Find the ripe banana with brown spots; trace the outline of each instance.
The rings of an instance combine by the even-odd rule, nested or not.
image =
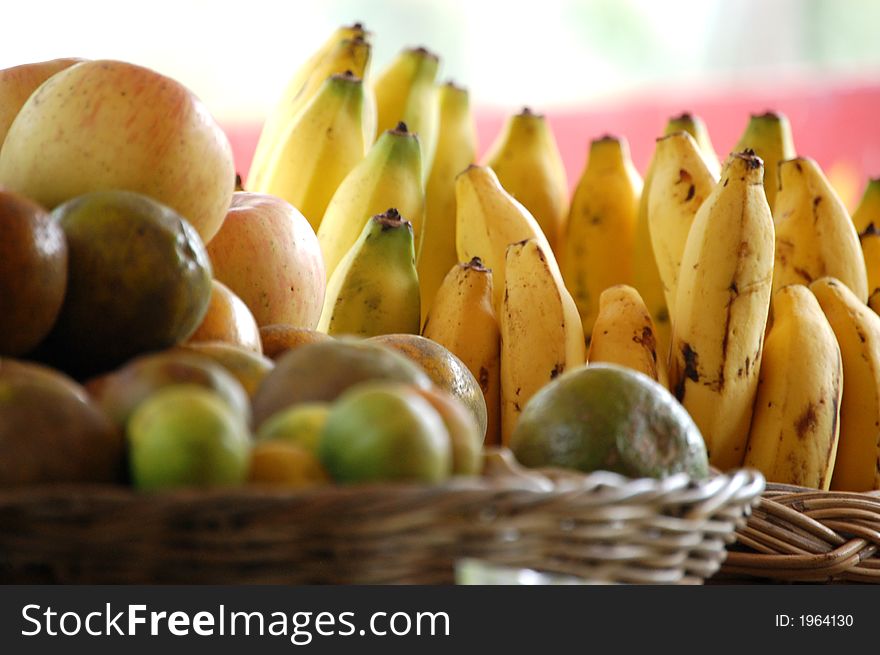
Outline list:
[[[487,430],[485,440],[486,445],[496,445],[500,443],[500,335],[497,317],[493,303],[493,284],[491,271],[483,266],[482,261],[475,257],[470,262],[457,264],[451,268],[437,290],[434,301],[424,324],[423,335],[444,346],[459,358],[468,368],[477,380],[483,393],[487,410]]]
[[[774,231],[773,222],[763,189],[763,163],[752,151],[729,156],[718,183],[696,214],[683,253],[675,302],[669,376],[670,388],[691,414],[704,436],[712,464],[723,471],[742,465],[757,385],[772,283]]]
[[[836,457],[840,427],[840,409],[844,370],[836,337],[816,298],[806,286],[794,284],[782,288],[773,295],[773,324],[767,334],[760,371],[760,377],[744,465],[762,471],[768,481],[828,490]]]
[[[880,489],[880,317],[864,304],[843,284],[832,278],[821,278],[810,286],[833,330],[840,348],[843,366],[844,383],[840,415],[840,434],[834,471],[831,481],[831,489],[860,492]]]
[[[588,360],[590,364],[599,362],[614,363],[644,373],[656,381],[666,384],[665,360],[658,357],[654,327],[649,311],[635,288],[625,285],[617,285],[607,288],[600,296],[598,313],[589,347]]]
[[[779,169],[780,186],[773,209],[776,231],[776,249],[773,282],[774,291],[789,284],[809,284],[814,280],[826,276],[835,277],[848,286],[862,301],[866,303],[869,293],[865,263],[856,230],[844,205],[815,161],[804,156],[781,162]]]
[[[866,270],[869,294],[869,299],[880,287],[880,229],[880,225],[875,225],[872,221],[858,234]]]
[[[539,389],[567,370],[585,364],[585,347],[581,322],[575,303],[566,288],[545,239],[532,239],[512,244],[507,248],[505,284],[500,320],[501,342],[501,407],[502,443],[506,445],[526,403]]]

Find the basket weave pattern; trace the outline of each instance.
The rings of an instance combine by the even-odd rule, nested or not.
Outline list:
[[[630,479],[602,472],[585,475],[559,471],[525,472],[501,455],[482,478],[456,480],[441,486],[385,485],[323,488],[305,492],[282,492],[256,489],[199,492],[189,491],[149,495],[118,487],[51,487],[0,493],[0,582],[115,583],[273,583],[296,584],[353,583],[452,583],[455,562],[462,558],[479,558],[498,564],[572,575],[596,581],[668,584],[700,583],[718,570],[738,527],[742,527],[765,485],[762,476],[747,469],[696,483],[681,475],[662,480]]]
[[[804,582],[849,582],[880,583],[880,492],[860,493],[820,491],[787,485],[768,484],[761,500],[745,526],[738,530],[736,547],[731,550],[722,570],[722,577],[750,577],[781,581]]]

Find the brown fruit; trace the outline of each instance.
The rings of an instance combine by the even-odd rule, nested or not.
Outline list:
[[[60,314],[46,341],[49,360],[75,376],[88,376],[114,369],[136,355],[165,349],[186,340],[201,322],[210,300],[211,270],[207,253],[197,233],[179,214],[146,196],[126,191],[101,191],[80,196],[54,209],[52,216],[64,230],[69,250],[68,285]]]
[[[306,344],[331,340],[330,336],[324,333],[303,328],[298,328],[289,324],[274,324],[259,328],[263,349],[263,354],[271,359],[276,360],[288,351]]]
[[[435,385],[460,400],[472,413],[480,429],[481,438],[485,436],[487,427],[487,410],[484,396],[477,380],[464,363],[448,349],[427,338],[410,334],[390,334],[372,337],[368,340],[396,350],[417,364],[424,370]]]
[[[32,484],[62,482],[111,482],[120,480],[124,469],[124,444],[121,431],[115,427],[104,413],[91,403],[84,389],[59,372],[31,363],[0,360],[0,487],[12,487]]]
[[[132,414],[143,401],[164,387],[180,384],[195,384],[216,392],[247,423],[250,419],[250,402],[249,397],[239,381],[222,366],[207,356],[181,350],[155,353],[136,358],[117,371],[95,378],[86,383],[86,389],[109,417],[123,429]]]
[[[68,254],[67,243],[62,229],[41,206],[16,193],[0,190],[0,355],[19,355],[29,352],[49,333],[61,308],[67,283],[67,266]]]
[[[253,351],[259,354],[263,353],[259,328],[252,314],[245,303],[226,286],[217,280],[213,280],[211,297],[207,312],[198,328],[189,338],[189,342],[221,341]]]
[[[466,408],[462,402],[450,394],[435,387],[431,389],[415,389],[418,393],[428,400],[441,417],[449,434],[452,453],[452,475],[475,475],[480,472],[482,465],[482,449],[484,436],[470,411]]]
[[[258,429],[262,422],[287,407],[308,402],[332,402],[353,385],[370,380],[383,380],[407,383],[426,388],[431,386],[431,381],[421,369],[399,353],[375,343],[347,338],[341,338],[304,345],[280,357],[272,373],[263,381],[253,399],[254,424]]]
[[[186,344],[180,348],[185,351],[192,351],[208,357],[222,366],[237,379],[244,388],[249,397],[253,397],[262,381],[274,368],[274,363],[269,359],[252,351],[222,342],[215,341]]]

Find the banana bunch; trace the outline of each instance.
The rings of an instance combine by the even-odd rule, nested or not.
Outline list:
[[[581,322],[576,305],[567,290],[547,244],[543,239],[530,238],[524,241],[513,243],[506,249],[506,267],[503,298],[500,315],[501,351],[501,426],[502,444],[507,444],[525,404],[538,390],[565,371],[585,363],[585,347]]]
[[[333,194],[317,231],[317,235],[323,256],[328,279],[361,234],[370,217],[393,207],[411,223],[414,234],[416,259],[418,257],[424,212],[424,189],[421,177],[421,156],[419,139],[401,122],[396,128],[382,133],[365,156],[348,174]]]
[[[288,132],[298,119],[300,113],[318,92],[329,77],[335,74],[348,73],[363,80],[368,78],[371,49],[369,34],[360,23],[338,28],[328,39],[293,75],[278,101],[265,120],[250,167],[246,186],[248,190],[265,192],[263,177],[272,169],[277,149],[284,146]],[[372,143],[376,130],[376,116],[375,101],[370,86],[366,85],[363,90],[363,108],[360,116],[363,142],[367,146]],[[307,161],[310,156],[308,147],[300,156]]]
[[[493,303],[493,284],[491,271],[484,267],[479,258],[474,258],[470,262],[453,265],[437,291],[423,328],[423,335],[446,347],[466,365],[480,385],[487,406],[487,429],[485,441],[486,445],[497,445],[501,443],[500,404],[500,336],[498,320]]]
[[[418,136],[422,151],[421,164],[423,182],[427,180],[432,166],[438,137],[438,110],[436,80],[440,62],[439,57],[423,47],[403,49],[378,76],[373,85],[377,110],[377,128],[380,133],[392,129],[400,122],[407,124],[412,132]]]
[[[830,481],[832,490],[865,491],[880,489],[880,317],[855,296],[847,286],[832,278],[825,277],[813,282],[810,287],[833,330],[841,355],[844,382],[842,399],[840,405],[840,433],[833,473]]]
[[[764,192],[762,162],[752,151],[730,155],[726,163],[720,180],[698,210],[691,227],[682,257],[672,319],[672,339],[669,369],[669,387],[695,420],[706,441],[711,463],[723,471],[740,466],[743,460],[757,386],[773,276],[774,225]]]
[[[288,126],[276,145],[269,163],[253,183],[253,190],[281,197],[299,209],[316,232],[332,196],[343,179],[364,157],[367,145],[362,124],[365,100],[363,80],[347,72],[333,75],[326,79],[315,95]]]
[[[779,167],[780,185],[774,208],[776,231],[776,248],[773,287],[774,291],[789,284],[810,284],[813,280],[826,276],[835,277],[848,286],[865,303],[869,294],[866,268],[857,232],[845,207],[815,161],[804,156],[782,162]]]
[[[858,205],[852,215],[852,220],[857,231],[861,234],[872,222],[876,227],[880,228],[880,178],[875,178],[869,180]]]
[[[666,383],[665,361],[658,356],[653,324],[650,314],[636,289],[626,285],[615,285],[602,292],[599,302],[599,309],[588,351],[588,362],[592,364],[602,362],[617,364],[640,372],[663,384]]]
[[[455,177],[474,161],[477,138],[467,90],[447,82],[438,89],[439,118],[438,129],[438,143],[425,192],[425,216],[422,252],[418,262],[423,321],[432,305],[436,293],[450,269],[458,263],[455,236],[456,211],[455,200]]]
[[[649,210],[648,201],[652,185],[654,166],[653,155],[645,174],[643,187],[639,202],[635,236],[633,285],[639,292],[650,312],[655,326],[658,349],[661,354],[668,351],[670,340],[670,315],[666,303],[663,285],[654,253],[649,224]],[[662,135],[667,136],[676,132],[685,131],[692,135],[699,146],[709,170],[714,172],[717,177],[720,166],[704,122],[699,117],[689,113],[670,118]]]
[[[695,215],[716,184],[718,179],[707,164],[694,138],[686,131],[673,133],[658,140],[654,157],[652,182],[648,199],[648,221],[653,252],[662,283],[667,308],[673,313],[676,292],[681,261],[688,235]]]
[[[806,286],[794,284],[780,288],[773,296],[773,324],[766,336],[754,412],[749,433],[745,464],[762,472],[768,481],[806,486],[827,490],[831,483],[838,448],[844,371],[837,339],[816,298]]]
[[[456,177],[455,186],[456,214],[456,247],[459,261],[466,262],[478,256],[493,274],[494,303],[497,312],[500,316],[505,287],[507,252],[508,245],[530,239],[534,239],[553,270],[558,272],[558,266],[548,242],[536,220],[525,207],[510,195],[501,185],[492,169],[484,166],[471,165]]]
[[[600,296],[610,286],[633,283],[633,248],[639,200],[642,189],[642,181],[630,158],[628,142],[624,139],[606,136],[591,142],[588,162],[575,190],[566,226],[560,260],[564,280],[576,303],[584,330],[585,340],[589,342],[599,310]]]
[[[485,157],[485,164],[494,170],[502,186],[515,198],[525,206],[538,222],[554,253],[558,256],[568,211],[569,193],[565,168],[552,130],[544,115],[533,112],[526,106],[521,112],[508,118],[495,141],[490,147]]]
[[[406,220],[393,208],[384,213],[374,216],[367,221],[355,243],[329,277],[322,311],[317,330],[330,335],[353,335],[366,337],[398,333],[419,334],[420,314],[419,288],[415,264],[414,238],[412,224]]]
[[[751,115],[744,132],[735,146],[733,151],[738,152],[748,149],[754,150],[764,163],[764,178],[763,182],[767,199],[771,209],[775,210],[775,201],[779,186],[779,164],[784,161],[792,159],[796,156],[790,125],[786,115],[776,112],[767,112],[763,114]]]

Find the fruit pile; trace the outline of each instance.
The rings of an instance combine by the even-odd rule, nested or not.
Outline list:
[[[550,124],[528,108],[511,117],[479,165],[467,90],[437,82],[440,58],[423,48],[405,49],[372,80],[370,34],[357,24],[339,29],[299,68],[265,122],[244,187],[237,189],[231,148],[223,132],[189,89],[151,70],[117,61],[58,60],[0,71],[0,477],[0,486],[39,482],[127,480],[141,489],[255,483],[291,486],[393,480],[432,482],[480,472],[483,446],[508,446],[524,465],[613,470],[630,476],[709,475],[709,463],[722,470],[756,466],[772,481],[855,490],[880,488],[880,284],[880,184],[872,183],[852,218],[814,160],[796,155],[788,120],[774,112],[752,116],[739,142],[722,166],[700,118],[686,113],[670,120],[642,181],[623,137],[603,136],[590,143],[588,162],[572,197]]]

